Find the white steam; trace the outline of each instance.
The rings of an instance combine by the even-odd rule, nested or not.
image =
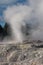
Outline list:
[[[12,33],[14,38],[15,36],[15,40],[18,42],[22,42],[24,39],[24,37],[21,31],[21,27],[22,25],[25,26],[25,21],[23,20],[27,20],[31,18],[31,14],[32,10],[30,7],[23,5],[25,6],[21,5],[16,6],[8,7],[4,12],[4,17],[6,21],[6,22],[10,24],[12,28]]]
[[[15,41],[20,42],[21,42],[26,39],[26,38],[21,31],[21,26],[24,26],[25,28],[26,23],[29,24],[31,24],[30,28],[31,26],[32,28],[30,33],[32,34],[30,35],[32,39],[38,40],[40,40],[38,39],[43,40],[43,0],[28,0],[30,4],[28,5],[14,5],[10,7],[7,8],[4,12],[4,17],[5,21],[11,25],[12,31],[12,35],[14,39],[15,37]]]

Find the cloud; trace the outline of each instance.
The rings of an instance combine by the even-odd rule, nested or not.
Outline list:
[[[22,3],[26,1],[27,0],[0,0],[0,5],[4,5],[2,4],[6,5],[5,4],[9,5],[15,3]]]
[[[22,5],[21,4],[19,5],[14,5],[10,7],[9,7],[3,12],[5,21],[11,25],[12,26],[13,34],[15,34],[15,37],[17,41],[21,41],[25,38],[21,32],[21,28],[22,24],[24,26],[27,24],[25,23],[30,24],[31,24],[32,29],[31,30],[33,31],[30,32],[31,34],[30,37],[35,40],[37,39],[37,40],[41,39],[39,40],[43,40],[43,0],[27,0],[27,4],[25,5],[26,4]],[[31,33],[31,32],[32,32],[33,33]]]
[[[9,4],[17,1],[18,0],[0,0],[0,4]]]

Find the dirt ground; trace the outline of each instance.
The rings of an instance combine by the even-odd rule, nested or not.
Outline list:
[[[43,44],[42,46],[43,42],[39,41],[38,42],[34,41],[31,42],[28,42],[20,44],[21,43],[16,44],[12,43],[13,44],[0,44],[0,65],[43,65]]]

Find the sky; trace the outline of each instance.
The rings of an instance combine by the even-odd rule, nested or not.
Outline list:
[[[21,32],[21,26],[24,26],[25,28],[26,24],[30,25],[31,29],[29,32],[30,32],[30,38],[37,40],[43,40],[43,0],[0,0],[0,23],[3,27],[5,24],[5,22],[9,23],[11,26],[13,33],[13,37],[15,32],[15,36],[18,41],[20,41],[24,39],[25,38]],[[3,24],[3,22],[4,22],[4,23]]]
[[[3,18],[3,11],[9,6],[20,4],[22,4],[26,3],[26,0],[0,0],[0,26],[1,24],[3,28],[5,24],[5,22]]]

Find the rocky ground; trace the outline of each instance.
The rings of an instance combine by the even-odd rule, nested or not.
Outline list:
[[[21,44],[20,43],[16,44],[12,43],[13,44],[0,44],[0,65],[43,65],[43,42],[41,41],[39,41],[35,42],[37,41],[33,41],[31,42],[25,42]]]

